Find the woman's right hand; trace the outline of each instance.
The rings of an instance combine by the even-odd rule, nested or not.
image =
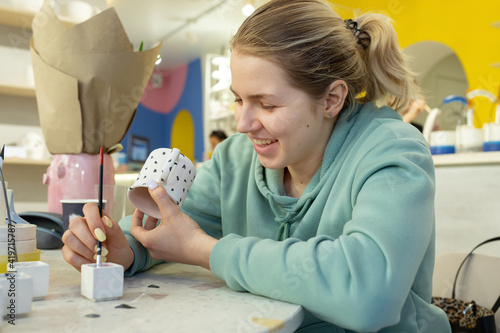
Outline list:
[[[82,264],[96,263],[97,239],[101,241],[102,245],[101,260],[116,263],[122,265],[126,271],[132,264],[134,260],[134,255],[122,230],[116,221],[111,220],[103,210],[103,218],[100,217],[97,203],[87,203],[83,209],[84,217],[78,217],[73,219],[69,224],[69,228],[63,235],[62,240],[64,244],[62,251],[65,260],[79,271]]]

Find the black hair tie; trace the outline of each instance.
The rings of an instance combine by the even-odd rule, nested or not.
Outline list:
[[[369,35],[365,32],[358,28],[358,23],[355,21],[351,19],[345,19],[344,22],[346,26],[347,29],[351,31],[351,32],[357,39],[358,44],[362,46],[364,50],[365,49],[367,48],[371,40]]]
[[[353,19],[347,19],[345,20],[344,21],[347,29],[348,29],[352,32],[355,37],[359,38],[361,31],[357,26],[358,26],[357,22],[352,20]]]

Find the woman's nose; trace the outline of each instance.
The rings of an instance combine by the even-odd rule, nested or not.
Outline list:
[[[258,125],[259,123],[256,117],[255,112],[252,108],[244,105],[237,110],[235,114],[237,123],[237,131],[241,133],[248,133],[254,131],[259,127]]]

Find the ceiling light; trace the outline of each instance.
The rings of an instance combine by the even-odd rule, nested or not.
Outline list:
[[[243,15],[247,17],[251,15],[255,10],[254,6],[250,3],[247,3],[242,9],[242,11]]]

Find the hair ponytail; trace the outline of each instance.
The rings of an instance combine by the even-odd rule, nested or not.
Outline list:
[[[414,74],[408,69],[406,55],[400,50],[396,32],[391,23],[391,19],[384,15],[375,13],[367,13],[356,18],[357,26],[360,32],[359,39],[360,44],[365,43],[362,54],[368,73],[368,79],[366,85],[366,94],[364,98],[365,101],[377,101],[378,105],[386,104],[401,113],[407,108],[412,100],[417,100],[420,96],[420,90],[415,81]],[[363,36],[365,33],[369,37]]]
[[[399,48],[396,33],[388,17],[380,14],[363,14],[355,21],[342,19],[327,2],[320,0],[272,0],[259,7],[252,15],[245,20],[231,40],[230,46],[232,51],[260,57],[276,63],[286,71],[292,84],[306,92],[313,98],[320,98],[324,95],[331,83],[337,80],[344,80],[349,88],[344,104],[344,110],[348,113],[359,102],[375,101],[378,105],[387,104],[401,113],[412,100],[419,97],[419,91],[412,74],[407,68],[405,57]],[[363,98],[357,97],[366,92]]]

